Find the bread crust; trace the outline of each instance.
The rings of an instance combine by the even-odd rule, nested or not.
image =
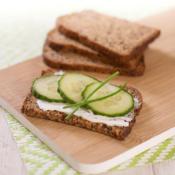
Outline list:
[[[65,113],[53,110],[54,111],[49,110],[45,111],[39,108],[36,101],[37,99],[30,93],[25,99],[21,110],[22,112],[23,113],[30,117],[34,117],[38,118],[45,119],[57,122],[59,122],[75,126],[87,129],[93,131],[101,133],[115,138],[119,140],[124,140],[131,131],[136,119],[136,117],[139,113],[142,107],[143,100],[142,99],[141,93],[136,89],[131,87],[127,87],[128,92],[132,94],[133,96],[138,98],[140,105],[140,107],[139,108],[134,110],[134,117],[132,121],[130,122],[128,127],[110,126],[107,125],[102,123],[95,123],[82,118],[83,117],[78,117],[74,115],[70,120],[67,120],[65,119],[66,115]],[[42,75],[53,73],[53,71],[52,70],[42,71]]]
[[[53,50],[58,51],[61,49],[83,55],[83,56],[87,56],[93,60],[96,59],[100,60],[106,64],[115,65],[119,67],[126,68],[130,70],[134,70],[140,62],[141,61],[142,53],[138,53],[136,57],[132,58],[131,58],[127,61],[122,62],[122,61],[118,59],[112,58],[107,57],[92,49],[78,42],[77,41],[67,37],[60,33],[57,29],[53,29],[48,33],[46,41],[45,40],[46,45],[53,49]]]
[[[76,40],[85,45],[111,58],[115,58],[120,60],[124,62],[138,55],[138,53],[142,53],[147,46],[160,35],[160,30],[145,26],[135,23],[101,14],[93,11],[83,11],[78,13],[74,13],[60,17],[58,21],[58,28],[60,32],[69,37]]]
[[[144,59],[143,55],[140,64],[137,66],[135,70],[129,70],[126,68],[122,68],[118,67],[103,63],[102,61],[94,59],[95,60],[93,60],[86,56],[82,56],[72,52],[67,52],[63,50],[57,51],[57,52],[45,45],[44,48],[43,55],[43,59],[46,64],[51,67],[56,69],[75,70],[80,70],[93,72],[102,73],[112,73],[116,71],[119,71],[121,75],[134,76],[140,76],[144,74],[145,66]]]

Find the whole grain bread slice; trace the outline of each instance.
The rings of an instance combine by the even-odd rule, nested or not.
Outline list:
[[[135,57],[130,59],[130,60],[124,62],[120,62],[120,61],[114,58],[110,58],[105,56],[94,50],[84,45],[77,41],[67,37],[59,32],[57,29],[53,29],[48,33],[46,41],[46,45],[47,43],[52,49],[57,50],[63,49],[69,51],[80,54],[86,56],[90,57],[89,58],[101,60],[103,62],[107,64],[115,65],[121,67],[127,68],[130,70],[131,70],[135,69],[140,62],[142,53],[138,53],[138,56]]]
[[[66,51],[61,49],[60,51],[55,51],[48,46],[46,44],[44,47],[43,55],[43,59],[45,63],[49,66],[53,68],[59,69],[59,68],[67,70],[81,70],[94,72],[103,73],[112,73],[116,71],[119,71],[121,75],[135,76],[139,76],[143,75],[145,68],[144,60],[143,55],[140,64],[137,66],[135,70],[130,70],[118,67],[103,63],[102,61],[95,59],[93,60],[86,56],[84,56],[77,54],[73,52]]]
[[[140,105],[139,108],[135,109],[134,112],[134,118],[129,122],[129,126],[124,127],[116,126],[109,126],[105,124],[101,123],[95,123],[82,118],[83,117],[75,116],[75,115],[69,120],[67,120],[65,119],[66,115],[65,113],[58,111],[53,111],[49,110],[45,111],[39,108],[39,107],[36,100],[38,100],[31,94],[29,94],[26,98],[21,109],[23,113],[30,117],[34,117],[39,118],[46,119],[71,125],[87,129],[107,135],[115,138],[119,140],[121,140],[125,139],[130,132],[135,122],[136,118],[140,111],[142,106],[142,97],[140,93],[137,89],[130,87],[128,87],[127,90],[130,93],[136,98],[138,99]]]
[[[59,31],[65,35],[74,39],[103,54],[111,58],[115,58],[120,60],[124,62],[138,55],[138,53],[142,53],[147,46],[156,38],[160,35],[160,30],[124,20],[106,15],[97,12],[91,11],[83,11],[78,13],[74,13],[60,17],[58,20],[58,27]]]

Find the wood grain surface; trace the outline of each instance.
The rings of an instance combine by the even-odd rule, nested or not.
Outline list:
[[[135,125],[132,130],[131,134],[123,141],[118,141],[107,136],[83,129],[63,124],[30,117],[28,119],[66,152],[78,161],[85,163],[97,163],[111,158],[157,135],[175,126],[175,90],[174,92],[175,83],[175,25],[168,20],[175,18],[175,10],[155,17],[151,17],[142,21],[141,22],[161,29],[162,35],[155,43],[150,46],[146,53],[146,70],[144,76],[138,77],[126,77],[122,76],[115,80],[114,83],[118,83],[126,81],[131,85],[139,89],[142,93],[144,101],[143,109],[138,117]],[[30,91],[32,80],[40,75],[41,70],[48,68],[42,61],[42,57],[38,57],[11,67],[0,71],[0,96],[2,97],[19,111],[26,96]],[[90,73],[98,78],[102,79],[107,75]]]

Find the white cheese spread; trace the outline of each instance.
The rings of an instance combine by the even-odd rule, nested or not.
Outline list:
[[[89,121],[98,123],[102,123],[106,124],[110,126],[120,126],[127,127],[134,117],[134,113],[133,112],[129,112],[129,113],[123,116],[109,117],[101,115],[94,114],[92,111],[81,108],[77,111],[75,113],[76,116],[81,117]],[[67,114],[71,113],[73,109],[71,108],[63,108],[68,104],[62,103],[48,102],[38,99],[37,98],[37,103],[40,109],[44,110],[45,111],[50,110],[54,110],[66,113]],[[138,99],[134,98],[134,104],[135,108],[137,108],[141,105],[138,103]]]
[[[74,113],[77,117],[82,117],[82,118],[92,122],[98,123],[102,123],[107,125],[110,126],[116,126],[125,127],[129,126],[129,123],[133,120],[134,116],[134,112],[132,111],[127,114],[123,116],[109,117],[101,115],[94,114],[91,110],[87,110],[87,109],[82,108],[78,110]],[[37,103],[40,109],[44,110],[45,111],[50,110],[54,110],[66,113],[67,114],[71,113],[73,109],[71,108],[63,108],[68,104],[63,103],[59,103],[43,101],[44,100],[37,99]],[[136,109],[140,107],[140,104],[138,99],[136,98],[134,98],[134,108]],[[65,73],[62,71],[60,71],[55,73],[57,75],[62,75]]]

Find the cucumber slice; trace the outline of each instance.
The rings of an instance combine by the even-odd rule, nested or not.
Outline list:
[[[121,90],[120,92],[114,95],[98,101],[92,102],[86,105],[94,112],[94,113],[111,117],[122,116],[130,112],[134,107],[134,101],[132,95],[125,91],[126,90]],[[113,92],[117,90],[117,89],[120,90],[120,88],[119,87],[107,84],[105,86],[101,88],[88,99],[91,100],[102,97],[108,95]],[[95,83],[93,83],[87,86],[83,92],[82,91],[82,95],[85,99],[99,84],[99,82]]]
[[[99,81],[89,76],[83,74],[75,73],[67,73],[63,75],[59,81],[59,86],[58,90],[63,98],[69,102],[70,103],[74,103],[78,102],[82,100],[82,96],[81,94],[85,87],[89,84],[94,82],[98,82]]]
[[[60,76],[56,75],[51,75],[47,76],[44,76],[35,80],[34,80],[32,88],[32,94],[36,97],[40,99],[45,100],[51,102],[62,102],[64,101],[62,97],[60,95],[57,90],[58,88],[58,81],[60,78]]]

